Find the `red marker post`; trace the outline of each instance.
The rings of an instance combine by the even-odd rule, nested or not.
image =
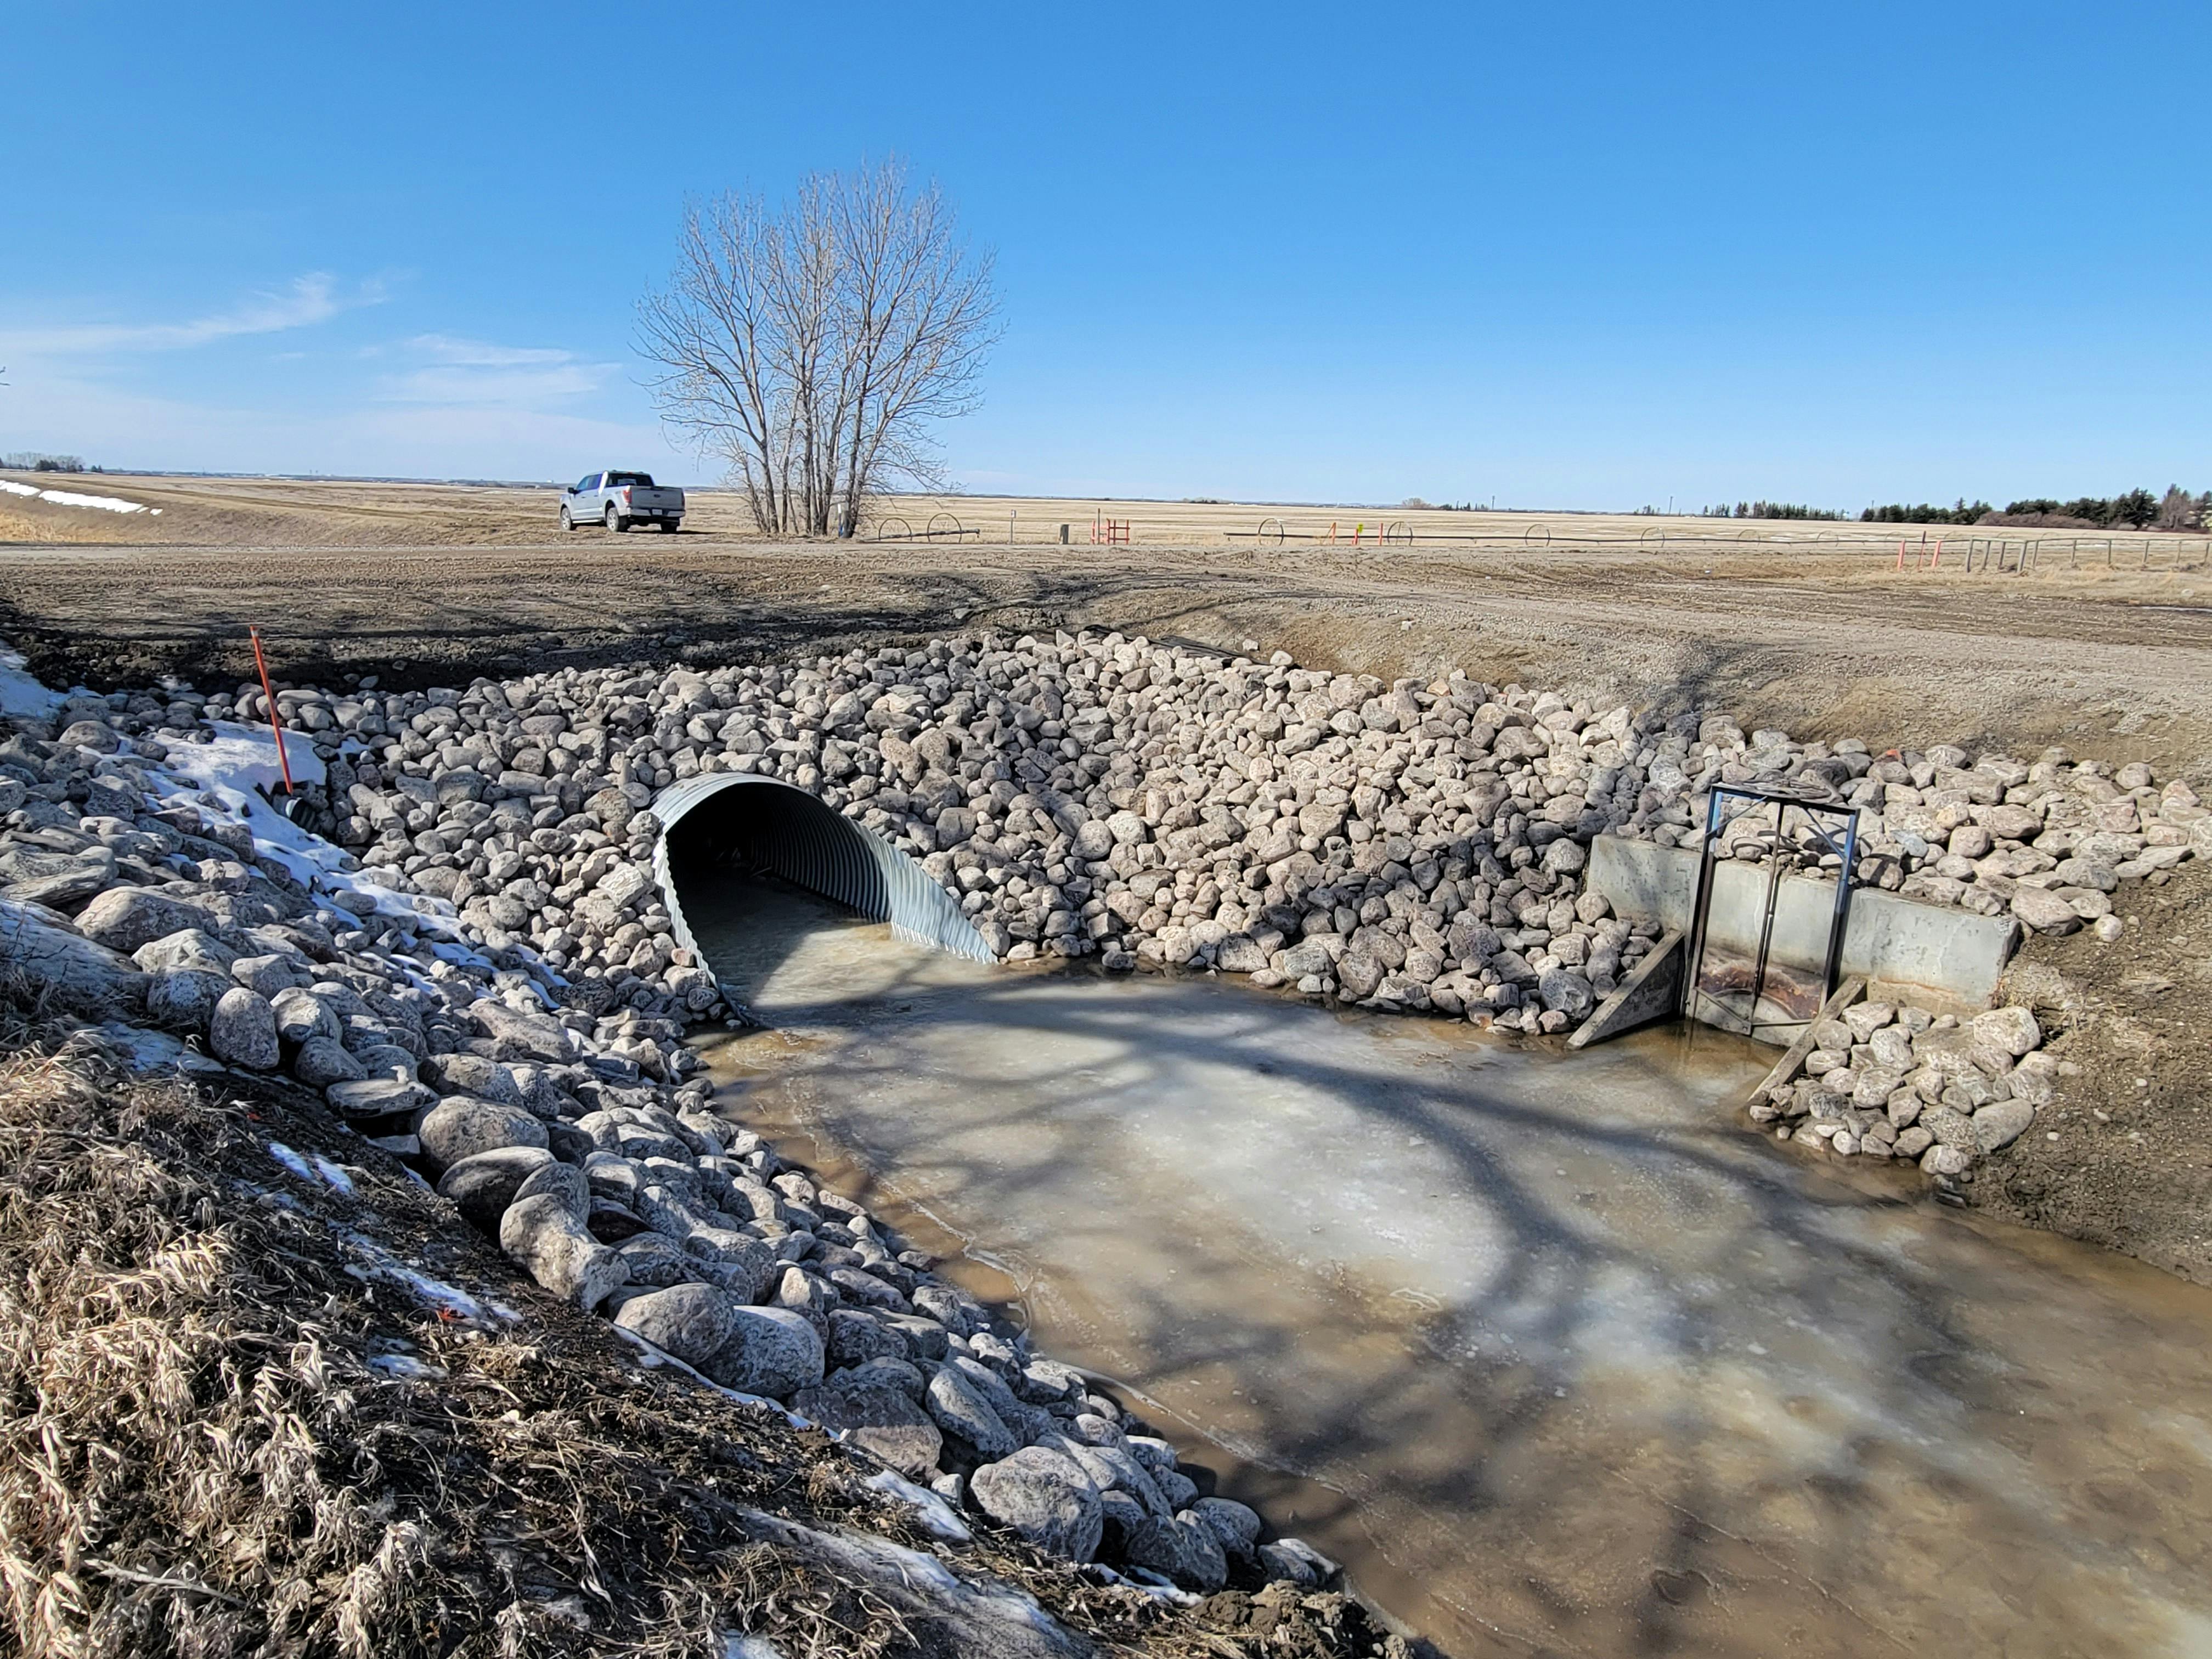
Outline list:
[[[270,726],[276,745],[282,775],[288,796],[295,793],[289,772],[279,712],[269,677],[258,626],[250,624],[250,632],[258,672],[264,689]]]

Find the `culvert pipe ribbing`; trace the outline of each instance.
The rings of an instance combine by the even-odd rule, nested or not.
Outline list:
[[[653,877],[668,906],[675,938],[698,959],[704,960],[685,917],[672,866],[693,861],[744,865],[761,869],[875,921],[887,921],[897,937],[982,963],[996,958],[955,899],[908,856],[802,789],[775,779],[743,773],[721,773],[681,780],[660,792],[651,808],[664,830],[653,852]]]

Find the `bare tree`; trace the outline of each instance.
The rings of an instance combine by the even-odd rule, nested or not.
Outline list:
[[[2155,523],[2155,528],[2169,531],[2188,531],[2205,527],[2203,502],[2176,485],[2171,485],[2159,504]]]
[[[848,174],[811,174],[783,205],[733,193],[687,210],[675,268],[666,290],[648,295],[639,305],[638,351],[656,368],[648,383],[662,415],[705,454],[723,459],[761,531],[787,535],[853,534],[869,497],[897,482],[926,487],[938,482],[933,424],[975,408],[979,371],[999,334],[990,254],[973,254],[959,239],[954,213],[936,185],[911,189],[904,167],[895,160]]]

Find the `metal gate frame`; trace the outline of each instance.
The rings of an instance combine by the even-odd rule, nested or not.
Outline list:
[[[1859,809],[1808,801],[1798,797],[1722,784],[1711,789],[1679,1012],[1692,1016],[1701,982],[1719,838],[1726,829],[1747,813],[1769,805],[1776,808],[1774,850],[1769,856],[1769,871],[1747,1030],[1758,1029],[1757,1011],[1764,992],[1780,883],[1784,871],[1783,844],[1789,809],[1800,809],[1822,844],[1842,860],[1824,962],[1821,1003],[1833,994],[1838,978],[1850,896],[1855,885]],[[1841,819],[1840,839],[1821,823],[1823,819]],[[1736,813],[1726,814],[1723,804],[1730,799],[1746,803]]]

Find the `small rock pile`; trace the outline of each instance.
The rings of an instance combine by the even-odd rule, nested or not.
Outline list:
[[[1877,1001],[1861,1001],[1817,1024],[1801,1079],[1771,1088],[1748,1109],[1753,1121],[1775,1124],[1778,1138],[1823,1147],[1835,1155],[1910,1159],[1943,1185],[1964,1179],[1979,1161],[2018,1139],[2054,1097],[2060,1062],[2042,1049],[2044,1034],[2030,1009],[2015,1006],[1992,1009],[1966,1019]]]

